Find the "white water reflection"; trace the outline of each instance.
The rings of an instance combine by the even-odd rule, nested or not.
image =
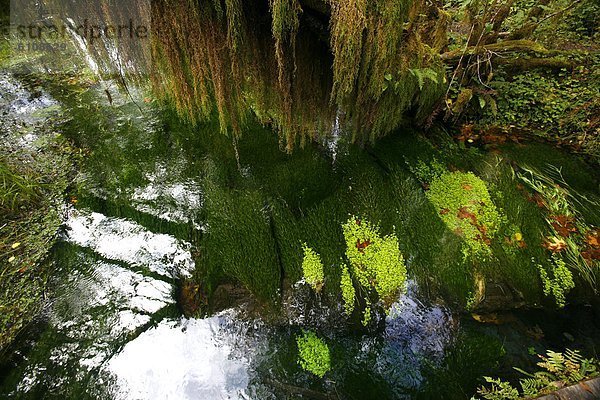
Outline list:
[[[180,177],[185,163],[181,161],[168,166],[161,162],[156,163],[155,170],[146,174],[147,185],[135,188],[131,196],[132,206],[138,210],[168,221],[183,223],[192,223],[196,229],[203,229],[196,217],[196,215],[203,205],[202,191],[199,183],[192,179],[180,181]]]
[[[35,144],[42,135],[48,133],[42,128],[51,116],[56,116],[60,114],[60,104],[45,91],[39,88],[35,88],[30,91],[10,74],[6,73],[0,73],[0,137],[3,141],[2,145],[11,148],[37,150],[40,146]]]
[[[107,363],[106,370],[116,377],[117,389],[114,394],[116,399],[229,399],[248,398],[245,392],[249,383],[249,358],[253,355],[249,351],[243,355],[235,351],[233,344],[227,341],[228,336],[224,330],[223,324],[231,321],[232,316],[226,313],[206,319],[178,320],[164,321],[156,327],[150,329],[126,345],[123,350]],[[236,337],[242,342],[244,337]]]
[[[98,213],[73,210],[71,215],[66,224],[67,241],[85,247],[89,248],[107,258],[124,262],[134,267],[148,268],[152,272],[168,277],[189,276],[194,267],[194,262],[190,253],[190,244],[180,241],[169,235],[150,232],[137,223],[124,219],[108,217]]]
[[[417,292],[418,288],[414,281],[408,281],[407,290],[392,306],[386,320],[385,334],[388,340],[398,342],[415,354],[424,354],[440,358],[452,339],[456,324],[449,309],[439,305],[426,305],[419,300]]]

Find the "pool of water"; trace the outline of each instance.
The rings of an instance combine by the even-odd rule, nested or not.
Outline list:
[[[102,87],[92,87],[74,97],[54,98],[52,85],[35,96],[13,76],[1,75],[0,85],[9,94],[0,104],[4,118],[20,118],[35,128],[45,113],[59,108],[70,118],[60,129],[85,153],[69,202],[64,205],[64,223],[49,261],[54,271],[43,311],[8,353],[0,371],[1,398],[138,399],[261,399],[470,398],[484,375],[511,373],[511,366],[530,367],[536,360],[528,351],[570,347],[592,351],[600,340],[598,311],[585,300],[565,310],[509,311],[478,315],[466,314],[455,299],[472,288],[469,272],[458,262],[461,245],[434,215],[408,165],[415,160],[439,156],[441,152],[414,132],[400,132],[381,145],[367,151],[346,144],[335,131],[334,142],[307,146],[290,156],[280,151],[275,134],[259,126],[245,133],[236,150],[230,139],[219,135],[216,123],[192,128],[150,103],[140,109],[125,98],[102,99]],[[339,277],[335,264],[343,252],[340,224],[351,214],[365,215],[399,236],[410,274],[406,292],[396,298],[388,315],[381,315],[374,329],[363,329],[344,318],[336,287]],[[228,305],[211,307],[192,317],[183,315],[178,296],[184,281],[200,282],[208,293],[233,286],[241,288],[243,301],[224,302]],[[316,330],[331,348],[332,370],[320,380],[300,368],[295,338],[305,328]],[[324,295],[316,297],[300,280],[300,240],[316,244],[327,264]],[[562,153],[533,143],[530,151],[548,153],[547,160],[559,162],[567,178],[583,192],[595,192],[585,169]],[[448,147],[449,161],[484,172],[495,155],[475,149]],[[532,304],[540,293],[526,293],[517,277],[513,283]],[[18,132],[23,144],[44,130]],[[507,158],[524,151],[520,148],[505,148]]]

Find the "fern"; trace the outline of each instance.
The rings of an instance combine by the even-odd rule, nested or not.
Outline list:
[[[478,389],[478,393],[486,400],[517,400],[519,397],[519,391],[515,388],[509,383],[501,380],[488,377],[484,377],[487,383],[491,384],[491,388],[482,387]]]
[[[543,369],[534,373],[530,373],[514,366],[515,370],[526,376],[519,381],[521,388],[521,394],[507,382],[496,379],[485,377],[486,382],[491,384],[491,388],[480,387],[477,392],[487,400],[509,400],[513,399],[534,397],[558,390],[560,386],[570,385],[598,375],[598,360],[594,359],[584,359],[578,351],[567,349],[564,353],[548,350],[545,355],[538,355],[541,360],[537,365]]]
[[[524,378],[520,380],[520,384],[522,389],[522,395],[529,397],[537,396],[543,388],[547,386],[544,382],[539,380],[535,378]]]
[[[416,69],[410,69],[410,73],[417,78],[419,89],[423,90],[425,78],[431,80],[434,84],[438,85],[438,73],[434,70],[430,68],[420,68]]]

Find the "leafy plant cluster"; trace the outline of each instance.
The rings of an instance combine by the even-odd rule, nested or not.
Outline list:
[[[426,195],[438,212],[441,218],[449,229],[463,238],[466,247],[464,250],[465,256],[491,256],[491,242],[498,232],[500,227],[503,222],[503,218],[491,199],[489,191],[484,181],[471,172],[456,172],[446,172],[431,181]]]
[[[584,380],[598,376],[600,364],[597,359],[584,359],[578,351],[568,349],[563,353],[549,350],[546,355],[538,355],[542,361],[537,364],[542,370],[533,373],[529,373],[519,368],[514,368],[527,377],[520,379],[520,391],[508,382],[486,376],[485,381],[491,385],[487,387],[483,386],[478,389],[478,393],[484,400],[515,400],[523,398],[532,398],[555,391],[565,386],[571,385]]]
[[[600,122],[598,118],[600,99],[600,93],[597,89],[600,82],[600,72],[597,67],[600,62],[599,55],[590,60],[564,60],[581,65],[570,72],[565,67],[556,74],[539,71],[530,71],[510,77],[497,76],[489,84],[494,94],[496,107],[485,107],[485,100],[482,106],[480,124],[484,125],[496,125],[508,129],[522,129],[535,132],[547,138],[561,141],[579,147],[585,152],[594,156],[600,156],[600,138],[599,140]]]
[[[544,294],[548,296],[552,295],[555,299],[556,303],[558,307],[564,307],[566,303],[566,294],[575,287],[575,285],[571,271],[566,267],[566,263],[559,257],[553,254],[551,258],[551,268],[545,268],[541,265],[538,265],[539,274],[542,281]]]
[[[320,292],[324,283],[324,278],[323,263],[319,254],[312,249],[305,243],[303,245],[304,256],[302,264],[302,267],[304,279],[316,292]]]
[[[350,316],[356,308],[357,302],[365,303],[366,307],[363,311],[363,323],[366,327],[371,319],[371,308],[373,304],[389,305],[394,301],[395,297],[405,286],[407,274],[404,259],[398,247],[398,239],[394,234],[383,236],[379,233],[379,228],[368,221],[351,216],[342,226],[343,234],[346,246],[345,259],[341,261],[340,268],[341,272],[339,285],[343,300],[345,313]],[[323,263],[320,256],[304,242],[303,246],[304,256],[302,266],[304,279],[316,292],[320,292],[324,283]],[[356,296],[358,287],[360,296]]]
[[[527,194],[544,212],[547,226],[550,233],[546,235],[543,245],[550,254],[550,262],[545,268],[540,265],[538,269],[544,286],[545,295],[553,295],[559,308],[565,305],[565,296],[575,285],[571,270],[576,271],[595,291],[597,270],[600,265],[600,244],[598,239],[599,233],[597,228],[586,223],[583,217],[573,204],[580,201],[562,179],[560,171],[556,170],[551,171],[558,179],[554,179],[550,176],[531,169],[524,169],[516,174],[520,179],[534,194]],[[591,207],[597,208],[598,204],[588,199]]]
[[[367,290],[374,289],[381,300],[388,301],[404,286],[406,279],[406,269],[403,257],[398,247],[398,238],[394,235],[381,236],[378,228],[367,221],[352,217],[343,225],[344,237],[346,241],[346,256],[350,264],[353,275],[362,288]]]
[[[322,340],[312,331],[303,331],[303,334],[296,338],[299,354],[298,362],[303,369],[321,378],[331,369],[330,351],[328,345]]]

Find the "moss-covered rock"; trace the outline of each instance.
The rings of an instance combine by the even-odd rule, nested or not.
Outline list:
[[[470,172],[465,173],[456,171],[444,173],[431,182],[427,195],[429,199],[436,208],[441,218],[451,231],[463,238],[465,245],[465,255],[482,256],[489,256],[491,252],[491,242],[499,231],[502,221],[502,217],[493,202],[485,182]]]

